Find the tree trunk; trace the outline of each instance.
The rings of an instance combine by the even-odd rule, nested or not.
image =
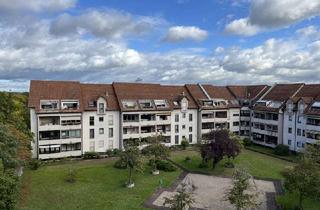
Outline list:
[[[132,169],[133,168],[129,167],[129,175],[128,184],[129,186],[132,182]]]

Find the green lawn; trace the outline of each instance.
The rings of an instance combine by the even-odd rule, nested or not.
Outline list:
[[[162,172],[157,176],[151,176],[149,168],[146,168],[145,173],[141,174],[137,173],[133,174],[136,187],[132,189],[128,189],[124,187],[127,176],[127,170],[122,170],[113,168],[114,161],[110,160],[100,162],[85,162],[83,161],[72,164],[73,168],[77,171],[78,180],[75,184],[66,183],[64,179],[71,164],[64,164],[51,166],[42,166],[39,170],[35,171],[26,170],[23,177],[21,195],[20,201],[18,205],[18,210],[40,210],[44,209],[49,210],[66,209],[70,210],[75,209],[93,210],[97,209],[120,209],[143,209],[143,203],[157,188],[159,184],[159,179],[163,179],[165,187],[171,185],[182,171],[170,172]]]
[[[285,209],[286,210],[294,210],[295,206],[299,205],[298,204],[298,196],[294,194],[291,194],[287,193],[283,196],[278,196],[277,198],[277,202],[283,205]],[[320,208],[320,201],[316,201],[308,198],[309,199],[304,200],[303,203],[304,210],[319,210]]]
[[[255,152],[244,149],[238,157],[233,161],[236,166],[245,168],[254,176],[262,178],[269,178],[282,179],[281,171],[287,166],[291,166],[294,164],[289,162]],[[200,168],[198,167],[201,161],[200,153],[192,150],[187,150],[185,151],[178,151],[172,154],[170,158],[178,163],[191,170],[196,171],[200,171],[208,173],[215,175],[228,176],[232,176],[233,169],[229,169],[224,167],[225,160],[222,160],[213,170],[210,163],[209,168]],[[186,162],[184,161],[187,156],[191,157],[191,162]]]
[[[286,159],[290,161],[298,162],[300,158],[299,155],[295,155],[293,154],[286,156],[281,156],[274,154],[274,149],[272,148],[270,148],[258,145],[253,144],[249,146],[246,147],[249,148],[250,148],[257,151],[269,154],[282,158]]]

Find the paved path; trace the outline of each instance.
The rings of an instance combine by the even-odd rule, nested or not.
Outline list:
[[[225,194],[226,190],[231,188],[231,178],[226,178],[196,174],[192,174],[188,173],[181,182],[184,183],[191,183],[197,188],[194,192],[194,197],[196,201],[192,206],[197,209],[222,210],[234,210],[235,208],[227,201],[225,201]],[[258,200],[260,205],[257,209],[261,210],[274,209],[272,205],[272,198],[274,201],[274,194],[276,191],[273,181],[255,180],[257,188],[258,193]],[[164,203],[164,197],[169,197],[174,195],[176,188],[172,191],[168,190],[162,191],[160,195],[154,200],[152,204],[159,207]],[[270,198],[271,200],[271,207],[270,204]]]

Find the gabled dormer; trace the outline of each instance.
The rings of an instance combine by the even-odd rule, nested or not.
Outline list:
[[[107,107],[107,102],[105,98],[103,97],[99,97],[97,100],[97,114],[105,114]]]

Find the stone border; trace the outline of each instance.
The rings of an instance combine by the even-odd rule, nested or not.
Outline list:
[[[167,210],[170,208],[166,207],[162,207],[154,205],[153,203],[161,194],[163,191],[173,192],[181,182],[186,176],[188,174],[196,174],[209,176],[213,176],[212,174],[204,172],[190,170],[175,162],[168,158],[167,159],[167,160],[179,168],[183,171],[170,187],[158,189],[155,193],[153,193],[151,197],[147,199],[145,203],[144,202],[144,207],[153,209],[162,210]],[[275,193],[271,192],[267,192],[266,195],[267,210],[283,210],[282,206],[277,204],[276,201],[276,196],[284,194],[284,189],[283,189],[281,180],[278,179],[268,178],[252,177],[255,178],[253,179],[273,182],[273,184],[275,188]],[[196,208],[189,208],[192,210],[204,210],[206,209]],[[215,177],[229,178],[231,177],[223,176],[217,176]]]

